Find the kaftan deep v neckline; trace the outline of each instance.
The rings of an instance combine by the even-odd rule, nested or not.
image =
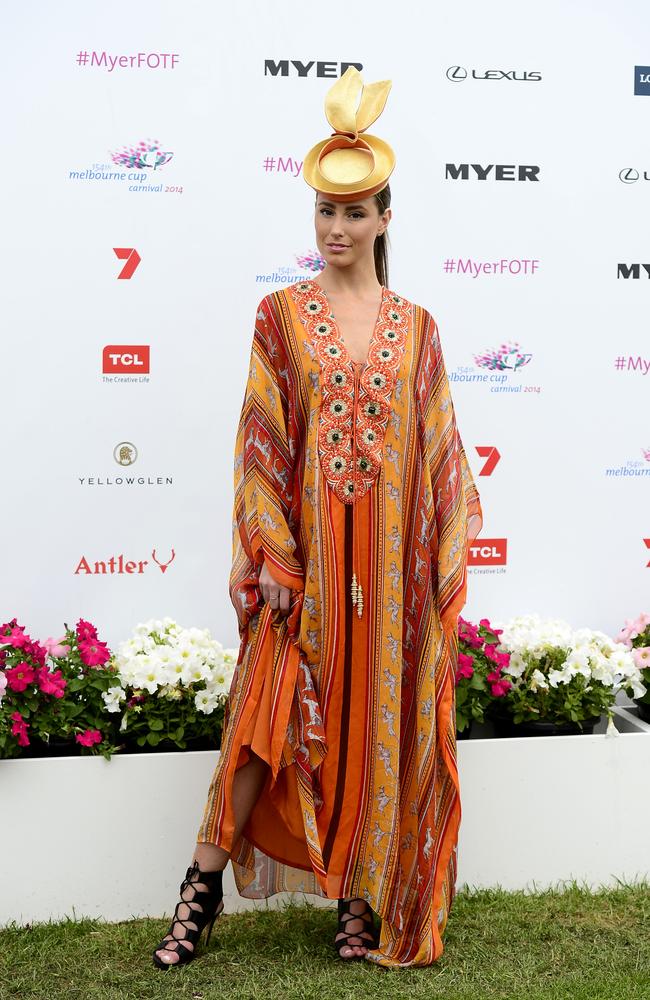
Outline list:
[[[299,319],[306,329],[311,355],[319,366],[319,384],[321,396],[319,411],[318,444],[320,463],[327,481],[340,500],[349,503],[363,496],[377,477],[381,464],[383,441],[391,409],[391,398],[404,352],[409,320],[409,303],[383,286],[382,300],[370,343],[367,361],[363,368],[351,359],[338,327],[331,314],[327,297],[318,284],[309,279],[290,286],[289,294],[295,303]]]
[[[324,289],[315,281],[312,279],[311,283],[317,288],[325,300],[329,314],[328,317],[334,327],[340,343],[342,344],[347,362],[352,365],[364,368],[368,366],[374,345],[375,335],[380,322],[382,311],[386,298],[387,289],[382,284],[380,301],[371,331],[365,359],[358,361],[353,358],[343,335],[341,327],[336,317],[328,296]]]

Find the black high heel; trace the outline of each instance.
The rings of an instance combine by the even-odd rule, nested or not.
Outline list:
[[[350,903],[357,900],[338,899],[338,919],[337,938],[339,933],[346,935],[333,943],[340,959],[347,961],[364,958],[362,955],[342,956],[340,951],[345,947],[364,947],[368,949],[377,947],[377,934],[372,910],[366,902],[366,910],[360,914],[353,914],[350,909]],[[368,928],[358,932],[349,932],[344,929],[350,921],[360,919],[370,924]]]
[[[163,940],[153,951],[153,961],[158,968],[166,969],[189,963],[195,956],[197,943],[205,926],[207,926],[206,948],[208,946],[214,922],[223,910],[222,871],[202,871],[196,860],[187,870],[185,878],[180,887],[181,898],[176,905],[173,917],[168,931]],[[155,952],[163,950],[178,952],[179,958],[177,962],[165,962]],[[185,900],[182,895],[188,887],[197,883],[206,885],[208,889],[194,889],[194,894],[190,900]],[[179,918],[178,911],[183,904],[190,910],[186,918]],[[178,937],[174,935],[174,928],[179,923],[185,931]],[[192,950],[181,943],[182,939],[193,944]],[[190,923],[194,923],[197,927],[188,927]],[[195,909],[196,905],[202,908]]]

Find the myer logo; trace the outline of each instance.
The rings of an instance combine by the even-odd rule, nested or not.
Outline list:
[[[105,374],[126,373],[148,374],[150,370],[150,345],[108,345],[103,349],[102,364],[102,372]]]
[[[525,82],[536,82],[541,81],[542,77],[541,73],[536,71],[524,71],[517,74],[517,71],[512,70],[508,71],[495,70],[479,71],[473,70],[469,71],[461,66],[452,66],[447,69],[446,74],[447,78],[452,82],[461,82],[467,79],[468,75],[477,80],[499,80],[504,79]]]
[[[628,278],[637,279],[641,277],[646,278],[650,278],[650,264],[644,264],[634,263],[630,265],[618,263],[617,268],[617,278],[621,278],[628,279]],[[641,269],[643,269],[643,274],[641,273]]]
[[[507,560],[507,538],[489,539],[481,538],[469,543],[468,548],[468,566],[489,565],[505,565]]]
[[[343,74],[352,65],[360,71],[364,68],[362,63],[348,62],[316,61],[303,62],[298,60],[277,60],[266,59],[264,63],[264,75],[281,76],[297,75],[299,77],[313,76],[318,77],[336,77]]]
[[[484,182],[489,178],[498,181],[539,181],[540,167],[535,165],[511,165],[493,164],[485,166],[478,164],[460,164],[446,163],[445,178],[455,180],[468,180],[472,171],[472,177]]]
[[[634,71],[634,95],[650,95],[650,66],[635,66]]]

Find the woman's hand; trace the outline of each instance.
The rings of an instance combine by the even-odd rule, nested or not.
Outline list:
[[[470,517],[468,523],[468,542],[472,542],[478,535],[482,527],[482,518],[478,515],[475,514]]]
[[[291,589],[281,585],[276,581],[267,567],[265,562],[263,562],[259,576],[259,585],[264,601],[269,604],[272,609],[279,609],[284,616],[288,615],[290,608]]]

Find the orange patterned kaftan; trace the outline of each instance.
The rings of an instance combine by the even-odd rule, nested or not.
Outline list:
[[[226,711],[221,754],[212,780],[198,838],[229,850],[240,895],[261,898],[282,890],[364,898],[383,920],[379,944],[365,958],[384,966],[429,965],[442,955],[442,937],[455,891],[457,838],[461,812],[456,756],[455,695],[457,617],[466,599],[467,521],[482,510],[457,427],[435,320],[425,309],[384,288],[366,365],[351,360],[324,291],[310,279],[266,295],[258,305],[248,376],[236,443],[231,598],[237,611],[241,644]],[[270,764],[267,782],[238,843],[233,845],[232,781],[235,769],[248,760],[250,748]],[[277,581],[293,590],[289,617],[263,603],[257,580],[263,559]],[[353,604],[353,573],[362,594]]]

